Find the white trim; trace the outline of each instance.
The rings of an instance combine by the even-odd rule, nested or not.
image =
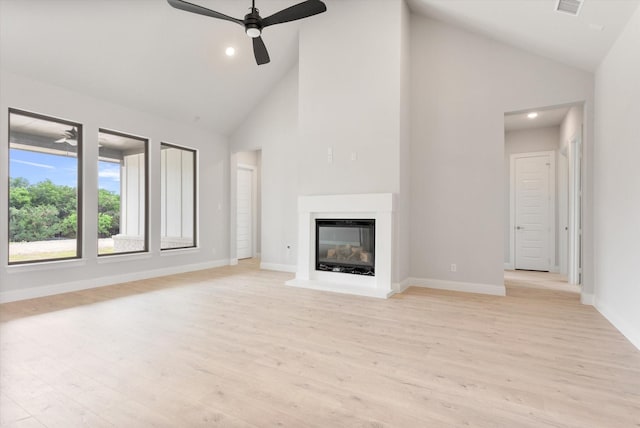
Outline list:
[[[514,267],[512,263],[510,262],[505,262],[503,268],[505,270],[514,270]]]
[[[59,294],[96,288],[140,280],[177,274],[226,266],[230,263],[228,259],[166,268],[98,278],[93,278],[77,281],[30,288],[6,291],[0,292],[0,303],[4,303]]]
[[[580,298],[581,303],[585,305],[595,306],[595,296],[594,294],[586,293],[582,292]]]
[[[549,258],[548,269],[551,270],[554,265],[556,256],[556,218],[555,214],[556,210],[556,160],[555,151],[541,151],[537,152],[519,153],[510,155],[510,167],[509,171],[510,177],[510,199],[509,204],[510,212],[509,225],[510,243],[509,262],[514,268],[516,267],[515,252],[515,227],[516,229],[515,220],[516,191],[515,174],[515,160],[519,158],[545,156],[549,156],[550,165],[549,170],[549,242],[548,241]]]
[[[393,283],[392,287],[394,291],[394,293],[403,293],[405,290],[411,286],[411,278],[405,278],[405,279],[401,281],[398,283]]]
[[[173,256],[181,255],[200,252],[200,247],[195,246],[197,247],[175,248],[171,248],[161,249],[160,252],[160,257]]]
[[[598,300],[595,307],[609,322],[639,350],[640,350],[640,329],[638,326],[630,324],[626,321],[616,315],[615,311],[611,310],[610,307]]]
[[[410,278],[409,281],[411,286],[453,291],[501,296],[506,296],[506,288],[504,284],[500,285],[491,284],[471,283],[423,278]]]
[[[552,273],[559,273],[560,271],[559,266],[557,265],[550,267],[549,272]]]
[[[69,259],[67,260],[58,260],[44,261],[40,262],[36,261],[28,263],[20,264],[7,265],[6,270],[7,274],[22,273],[26,272],[48,270],[69,268],[75,268],[87,265],[87,259]]]
[[[387,298],[396,293],[394,290],[387,290],[347,284],[339,284],[329,281],[307,280],[303,280],[294,279],[284,283],[288,286],[317,290],[327,292],[356,295],[361,296],[379,298]]]
[[[266,270],[295,273],[296,271],[296,265],[281,264],[271,263],[260,263],[260,269],[265,270]]]
[[[229,260],[229,265],[232,266],[238,265],[238,260],[237,258],[233,258]]]
[[[152,253],[146,252],[143,253],[129,253],[119,254],[115,253],[107,256],[98,256],[96,263],[99,264],[107,264],[112,263],[134,261],[138,260],[149,259],[153,257]]]

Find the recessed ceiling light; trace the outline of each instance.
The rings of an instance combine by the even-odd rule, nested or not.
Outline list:
[[[530,119],[534,119],[538,117],[538,113],[536,112],[532,112],[527,115],[527,117]]]
[[[225,51],[226,55],[231,57],[235,55],[235,48],[233,47],[227,47]]]

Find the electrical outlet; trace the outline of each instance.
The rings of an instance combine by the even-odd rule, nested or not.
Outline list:
[[[451,272],[457,272],[457,265],[455,264],[451,264],[450,269]]]

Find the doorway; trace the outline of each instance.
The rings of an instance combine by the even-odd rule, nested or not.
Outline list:
[[[537,275],[553,277],[554,281],[564,282],[569,285],[579,285],[581,281],[581,248],[582,244],[581,217],[581,185],[582,167],[580,163],[582,144],[583,103],[547,108],[532,109],[505,114],[505,227],[504,231],[505,247],[505,278],[517,271],[540,271]]]
[[[236,227],[237,259],[243,259],[252,258],[254,254],[253,247],[253,237],[254,205],[253,201],[254,189],[253,181],[255,168],[249,166],[239,165],[237,172],[237,196],[236,201],[237,205],[236,214]]]
[[[231,190],[230,219],[231,227],[230,252],[232,256],[232,264],[236,264],[238,260],[259,259],[261,246],[261,150],[240,152],[231,154]]]

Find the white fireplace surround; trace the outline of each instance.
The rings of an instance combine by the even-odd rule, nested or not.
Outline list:
[[[395,203],[393,194],[389,193],[363,194],[303,196],[298,198],[299,229],[298,236],[299,245],[296,278],[286,283],[287,285],[336,292],[361,295],[382,298],[386,298],[394,294],[392,282],[393,220]],[[315,219],[375,219],[375,276],[368,276],[334,272],[320,271],[315,270]]]

